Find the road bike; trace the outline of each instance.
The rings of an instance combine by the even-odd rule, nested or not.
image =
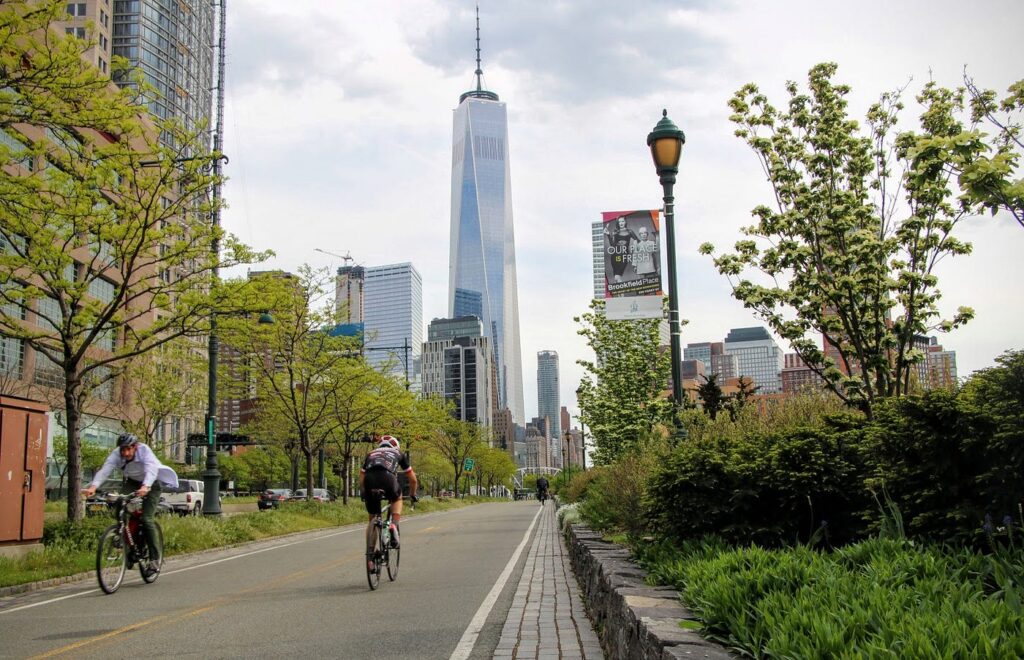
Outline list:
[[[114,513],[117,522],[104,530],[100,536],[97,549],[96,564],[97,579],[102,590],[108,594],[115,593],[122,583],[126,570],[138,564],[142,579],[147,583],[155,582],[159,576],[163,561],[163,533],[158,523],[154,523],[156,531],[156,545],[159,555],[155,563],[150,561],[148,546],[145,540],[142,519],[143,499],[132,494],[127,495],[109,494],[106,499]]]
[[[372,521],[374,545],[373,549],[368,558],[373,560],[374,566],[372,570],[367,565],[367,576],[370,589],[375,590],[379,585],[382,568],[386,566],[388,575],[390,581],[394,581],[398,575],[400,559],[400,548],[393,547],[393,541],[390,528],[392,522],[390,502],[385,501],[382,505],[380,514],[375,515]],[[370,496],[384,499],[384,491],[377,489],[370,491]]]

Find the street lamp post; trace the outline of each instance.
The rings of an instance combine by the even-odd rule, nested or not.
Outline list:
[[[569,473],[571,472],[572,436],[570,430],[566,429],[564,436],[565,443],[563,443],[565,447],[566,455],[565,465],[563,467],[563,473]],[[567,483],[569,478],[571,478],[571,473],[563,480],[563,486]]]
[[[647,143],[650,148],[656,169],[662,185],[666,228],[669,298],[669,321],[670,325],[673,395],[677,428],[681,428],[678,415],[683,403],[683,388],[681,374],[681,333],[677,284],[674,229],[674,202],[673,189],[678,171],[678,165],[685,138],[684,134],[667,116],[667,110],[663,110],[663,116],[648,136]]]

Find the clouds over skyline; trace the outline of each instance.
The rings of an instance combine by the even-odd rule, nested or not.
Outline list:
[[[720,340],[730,328],[761,324],[729,294],[728,285],[695,249],[706,240],[728,249],[757,204],[770,202],[770,192],[754,155],[732,133],[726,101],[743,83],[757,82],[776,105],[785,104],[784,81],[804,79],[808,68],[823,60],[839,62],[838,79],[851,85],[850,112],[857,120],[881,92],[907,86],[905,121],[913,121],[913,95],[930,76],[945,86],[959,84],[964,66],[981,85],[1001,89],[1020,77],[1023,48],[1017,34],[1024,12],[1020,2],[985,1],[967,8],[950,0],[846,5],[792,0],[771,3],[642,1],[634,3],[530,0],[516,3],[481,2],[482,55],[485,84],[507,103],[527,411],[535,410],[535,352],[555,349],[561,356],[562,404],[575,408],[573,393],[583,372],[573,362],[588,355],[571,317],[584,311],[592,291],[590,225],[605,210],[659,207],[662,199],[644,139],[664,109],[688,134],[676,190],[681,315],[689,320],[682,342]],[[265,266],[295,270],[300,264],[338,266],[314,247],[351,255],[364,266],[411,261],[424,277],[424,323],[447,313],[452,114],[460,94],[475,85],[475,13],[473,3],[409,0],[372,3],[254,0],[229,5],[226,135],[227,171],[225,226],[253,246],[275,248],[278,256]],[[978,309],[976,321],[939,341],[958,351],[962,373],[989,365],[997,354],[1015,346],[1024,317],[1010,284],[1022,274],[1017,255],[1024,246],[1024,231],[1007,219],[986,217],[965,222],[961,236],[975,243],[975,255],[943,263],[939,272],[945,312],[965,303]]]

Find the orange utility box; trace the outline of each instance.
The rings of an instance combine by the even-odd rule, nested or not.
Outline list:
[[[0,396],[0,547],[38,543],[43,535],[47,442],[48,406],[40,402],[12,397]]]

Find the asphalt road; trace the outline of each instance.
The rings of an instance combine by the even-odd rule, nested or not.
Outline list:
[[[219,657],[449,658],[521,542],[539,510],[535,502],[502,502],[402,519],[402,555],[399,578],[390,583],[384,573],[379,590],[369,591],[365,573],[363,527],[349,526],[168,561],[157,583],[144,585],[137,570],[128,573],[119,592],[105,596],[92,580],[0,601],[0,657],[142,658],[149,657]],[[525,558],[523,551],[484,624],[470,658],[490,658],[497,643]]]

